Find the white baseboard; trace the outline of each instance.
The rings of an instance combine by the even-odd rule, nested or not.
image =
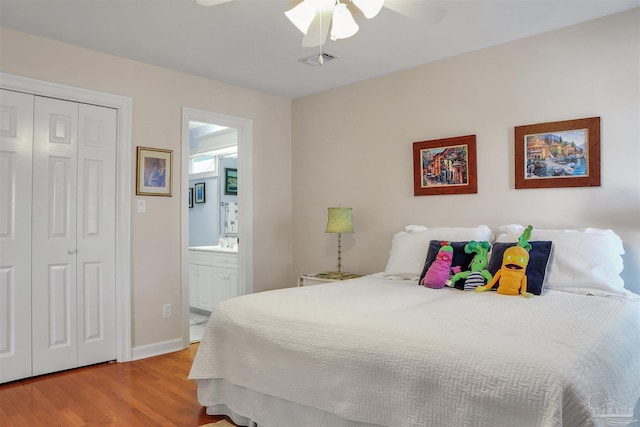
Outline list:
[[[151,344],[142,346],[133,347],[132,352],[132,360],[137,360],[160,355],[182,350],[183,350],[183,342],[182,338],[177,338],[179,339],[170,340]]]

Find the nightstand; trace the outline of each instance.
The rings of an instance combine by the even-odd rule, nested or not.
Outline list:
[[[341,273],[340,275],[336,272],[322,272],[324,273],[308,274],[303,275],[298,278],[298,286],[308,286],[321,284],[350,279],[361,277],[360,275],[348,273]]]

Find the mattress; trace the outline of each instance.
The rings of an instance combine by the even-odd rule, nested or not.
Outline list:
[[[198,399],[210,414],[226,414],[241,424],[265,427],[310,426],[506,426],[584,426],[631,421],[640,393],[640,303],[637,299],[581,295],[553,290],[532,298],[505,296],[492,292],[476,293],[447,288],[429,289],[408,281],[369,276],[349,281],[256,293],[221,302],[210,319],[189,376],[198,382]]]

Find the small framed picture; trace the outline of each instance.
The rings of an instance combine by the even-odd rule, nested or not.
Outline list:
[[[224,195],[237,195],[237,168],[225,168],[224,179]]]
[[[205,203],[205,183],[203,182],[201,183],[196,183],[194,187],[194,202],[197,203]]]
[[[194,193],[193,188],[189,188],[188,191],[188,206],[189,208],[193,208],[194,204],[193,202],[194,200]]]
[[[471,135],[419,142],[413,143],[414,176],[414,196],[477,193],[476,156],[476,135]]]
[[[600,117],[587,118],[536,124],[515,127],[515,189],[534,188],[579,187],[600,186]]]
[[[137,147],[136,195],[161,196],[172,196],[172,188],[171,183],[172,179],[172,150],[167,150],[144,147]]]

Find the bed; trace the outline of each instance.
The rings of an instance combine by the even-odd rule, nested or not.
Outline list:
[[[518,225],[501,226],[497,240],[488,228],[453,229],[410,227],[394,236],[387,266],[383,272],[348,281],[256,293],[221,302],[211,317],[189,375],[198,383],[198,399],[210,415],[226,414],[238,425],[267,427],[460,426],[552,426],[627,425],[635,419],[640,395],[640,297],[625,290],[619,278],[623,246],[611,230],[535,230],[532,239],[554,242],[542,275],[542,287],[534,298],[501,295],[496,292],[469,292],[451,288],[433,289],[416,285],[429,257],[429,245],[438,238],[452,241],[489,240],[496,245],[516,241],[523,228]],[[571,256],[562,255],[571,246]]]

